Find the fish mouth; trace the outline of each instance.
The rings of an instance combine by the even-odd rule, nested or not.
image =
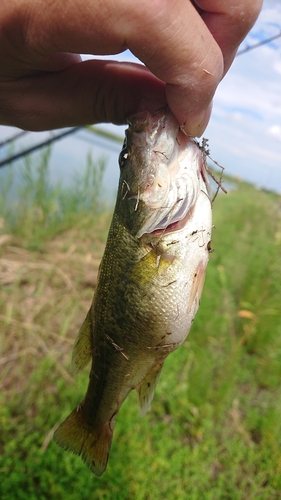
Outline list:
[[[178,197],[171,208],[167,203],[167,206],[157,210],[157,209],[154,210],[137,235],[137,237],[141,237],[145,233],[149,233],[154,235],[166,232],[164,233],[175,231],[180,229],[184,226],[188,219],[196,198],[196,194],[193,189],[192,196],[189,195],[184,197]],[[174,197],[174,196],[183,189],[175,189],[170,191],[170,198]]]
[[[147,111],[135,116],[126,133],[128,153],[126,159],[129,168],[123,170],[123,184],[127,186],[126,194],[122,196],[122,200],[126,199],[130,202],[135,214],[139,209],[142,213],[141,222],[135,234],[136,238],[140,238],[145,234],[157,234],[178,231],[184,227],[193,210],[200,192],[203,190],[209,196],[209,190],[203,154],[195,141],[184,134],[172,113],[165,107],[150,115]]]
[[[145,234],[149,234],[152,236],[161,236],[161,235],[170,233],[177,232],[184,228],[187,222],[191,216],[192,215],[194,204],[188,211],[184,217],[178,219],[175,217],[168,225],[164,225],[163,228],[157,228],[150,232],[149,232]]]
[[[202,157],[195,168],[189,168],[190,166],[187,161],[187,167],[181,170],[174,179],[169,171],[169,188],[161,207],[149,206],[149,200],[146,201],[146,206],[148,209],[148,216],[136,235],[137,238],[141,238],[145,234],[153,234],[153,236],[179,231],[184,228],[188,220],[191,216],[199,194],[202,190],[209,198],[209,187],[206,178],[205,166]],[[192,145],[197,148],[196,144]],[[192,151],[194,155],[193,146]]]

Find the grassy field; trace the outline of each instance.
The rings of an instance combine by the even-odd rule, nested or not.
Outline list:
[[[16,207],[3,203],[0,212],[0,370],[1,374],[0,387],[0,496],[2,500],[153,500],[157,499],[190,500],[281,500],[281,301],[281,199],[276,195],[259,191],[249,185],[237,182],[228,195],[219,195],[214,204],[213,249],[200,308],[191,331],[184,345],[168,357],[161,375],[151,409],[144,419],[140,418],[134,392],[124,403],[116,421],[114,438],[107,471],[100,479],[92,476],[80,458],[62,451],[51,439],[58,425],[83,397],[87,386],[88,371],[73,380],[70,370],[70,358],[73,342],[90,304],[96,282],[98,265],[104,246],[111,215],[100,209],[97,186],[94,194],[88,189],[88,202],[95,200],[94,206],[79,206],[73,202],[73,194],[67,193],[71,203],[54,207],[49,201],[59,199],[57,191],[50,197],[50,188],[37,198],[31,197],[27,179],[25,196],[19,197]],[[46,185],[46,179],[41,180],[38,169],[37,184]],[[45,209],[41,206],[44,199],[50,204]]]

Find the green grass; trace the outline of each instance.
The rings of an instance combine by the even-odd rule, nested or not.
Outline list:
[[[89,213],[92,219],[105,208],[105,201],[102,197],[102,182],[106,164],[103,157],[94,162],[90,152],[87,156],[86,164],[81,175],[77,175],[72,178],[72,188],[65,188],[60,181],[51,184],[49,176],[49,163],[51,152],[51,148],[47,148],[38,156],[36,164],[29,155],[24,158],[23,163],[6,171],[5,178],[1,178],[0,191],[0,215],[5,224],[5,230],[22,238],[25,245],[31,245],[35,249],[40,249],[44,241],[48,240],[56,234],[69,228],[81,220],[89,218]]]
[[[0,368],[1,372],[0,497],[4,500],[62,500],[153,500],[157,499],[198,500],[281,500],[281,321],[280,316],[281,276],[281,199],[276,195],[262,192],[244,183],[239,183],[228,195],[219,195],[214,204],[213,249],[200,308],[191,331],[184,345],[168,357],[161,375],[151,409],[144,419],[140,418],[134,392],[124,403],[116,420],[114,438],[107,470],[101,478],[93,477],[80,458],[61,450],[51,439],[54,429],[84,396],[88,379],[87,371],[73,381],[69,369],[72,344],[91,301],[99,259],[103,250],[109,217],[103,214],[98,217],[77,219],[66,232],[50,232],[52,239],[45,237],[39,252],[32,248],[32,238],[16,231],[14,240],[13,228],[5,223],[2,232],[10,233],[0,249]]]

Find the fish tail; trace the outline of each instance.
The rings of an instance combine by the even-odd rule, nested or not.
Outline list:
[[[106,468],[112,439],[113,432],[112,428],[113,422],[106,422],[97,427],[91,426],[84,419],[80,404],[66,419],[55,432],[54,437],[55,442],[64,449],[80,456],[93,473],[98,476],[102,475]]]

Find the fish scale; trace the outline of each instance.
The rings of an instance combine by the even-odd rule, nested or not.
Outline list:
[[[89,385],[84,399],[55,432],[54,439],[63,448],[79,455],[94,473],[99,476],[106,468],[113,432],[115,419],[121,405],[132,389],[137,391],[141,415],[145,414],[150,406],[165,358],[185,340],[199,306],[208,261],[211,235],[211,203],[203,154],[194,141],[184,135],[169,109],[165,107],[153,114],[143,112],[131,117],[126,134],[126,139],[119,159],[120,178],[115,209],[103,258],[100,266],[97,285],[92,304],[75,343],[72,359],[73,370],[77,373],[91,361]]]

